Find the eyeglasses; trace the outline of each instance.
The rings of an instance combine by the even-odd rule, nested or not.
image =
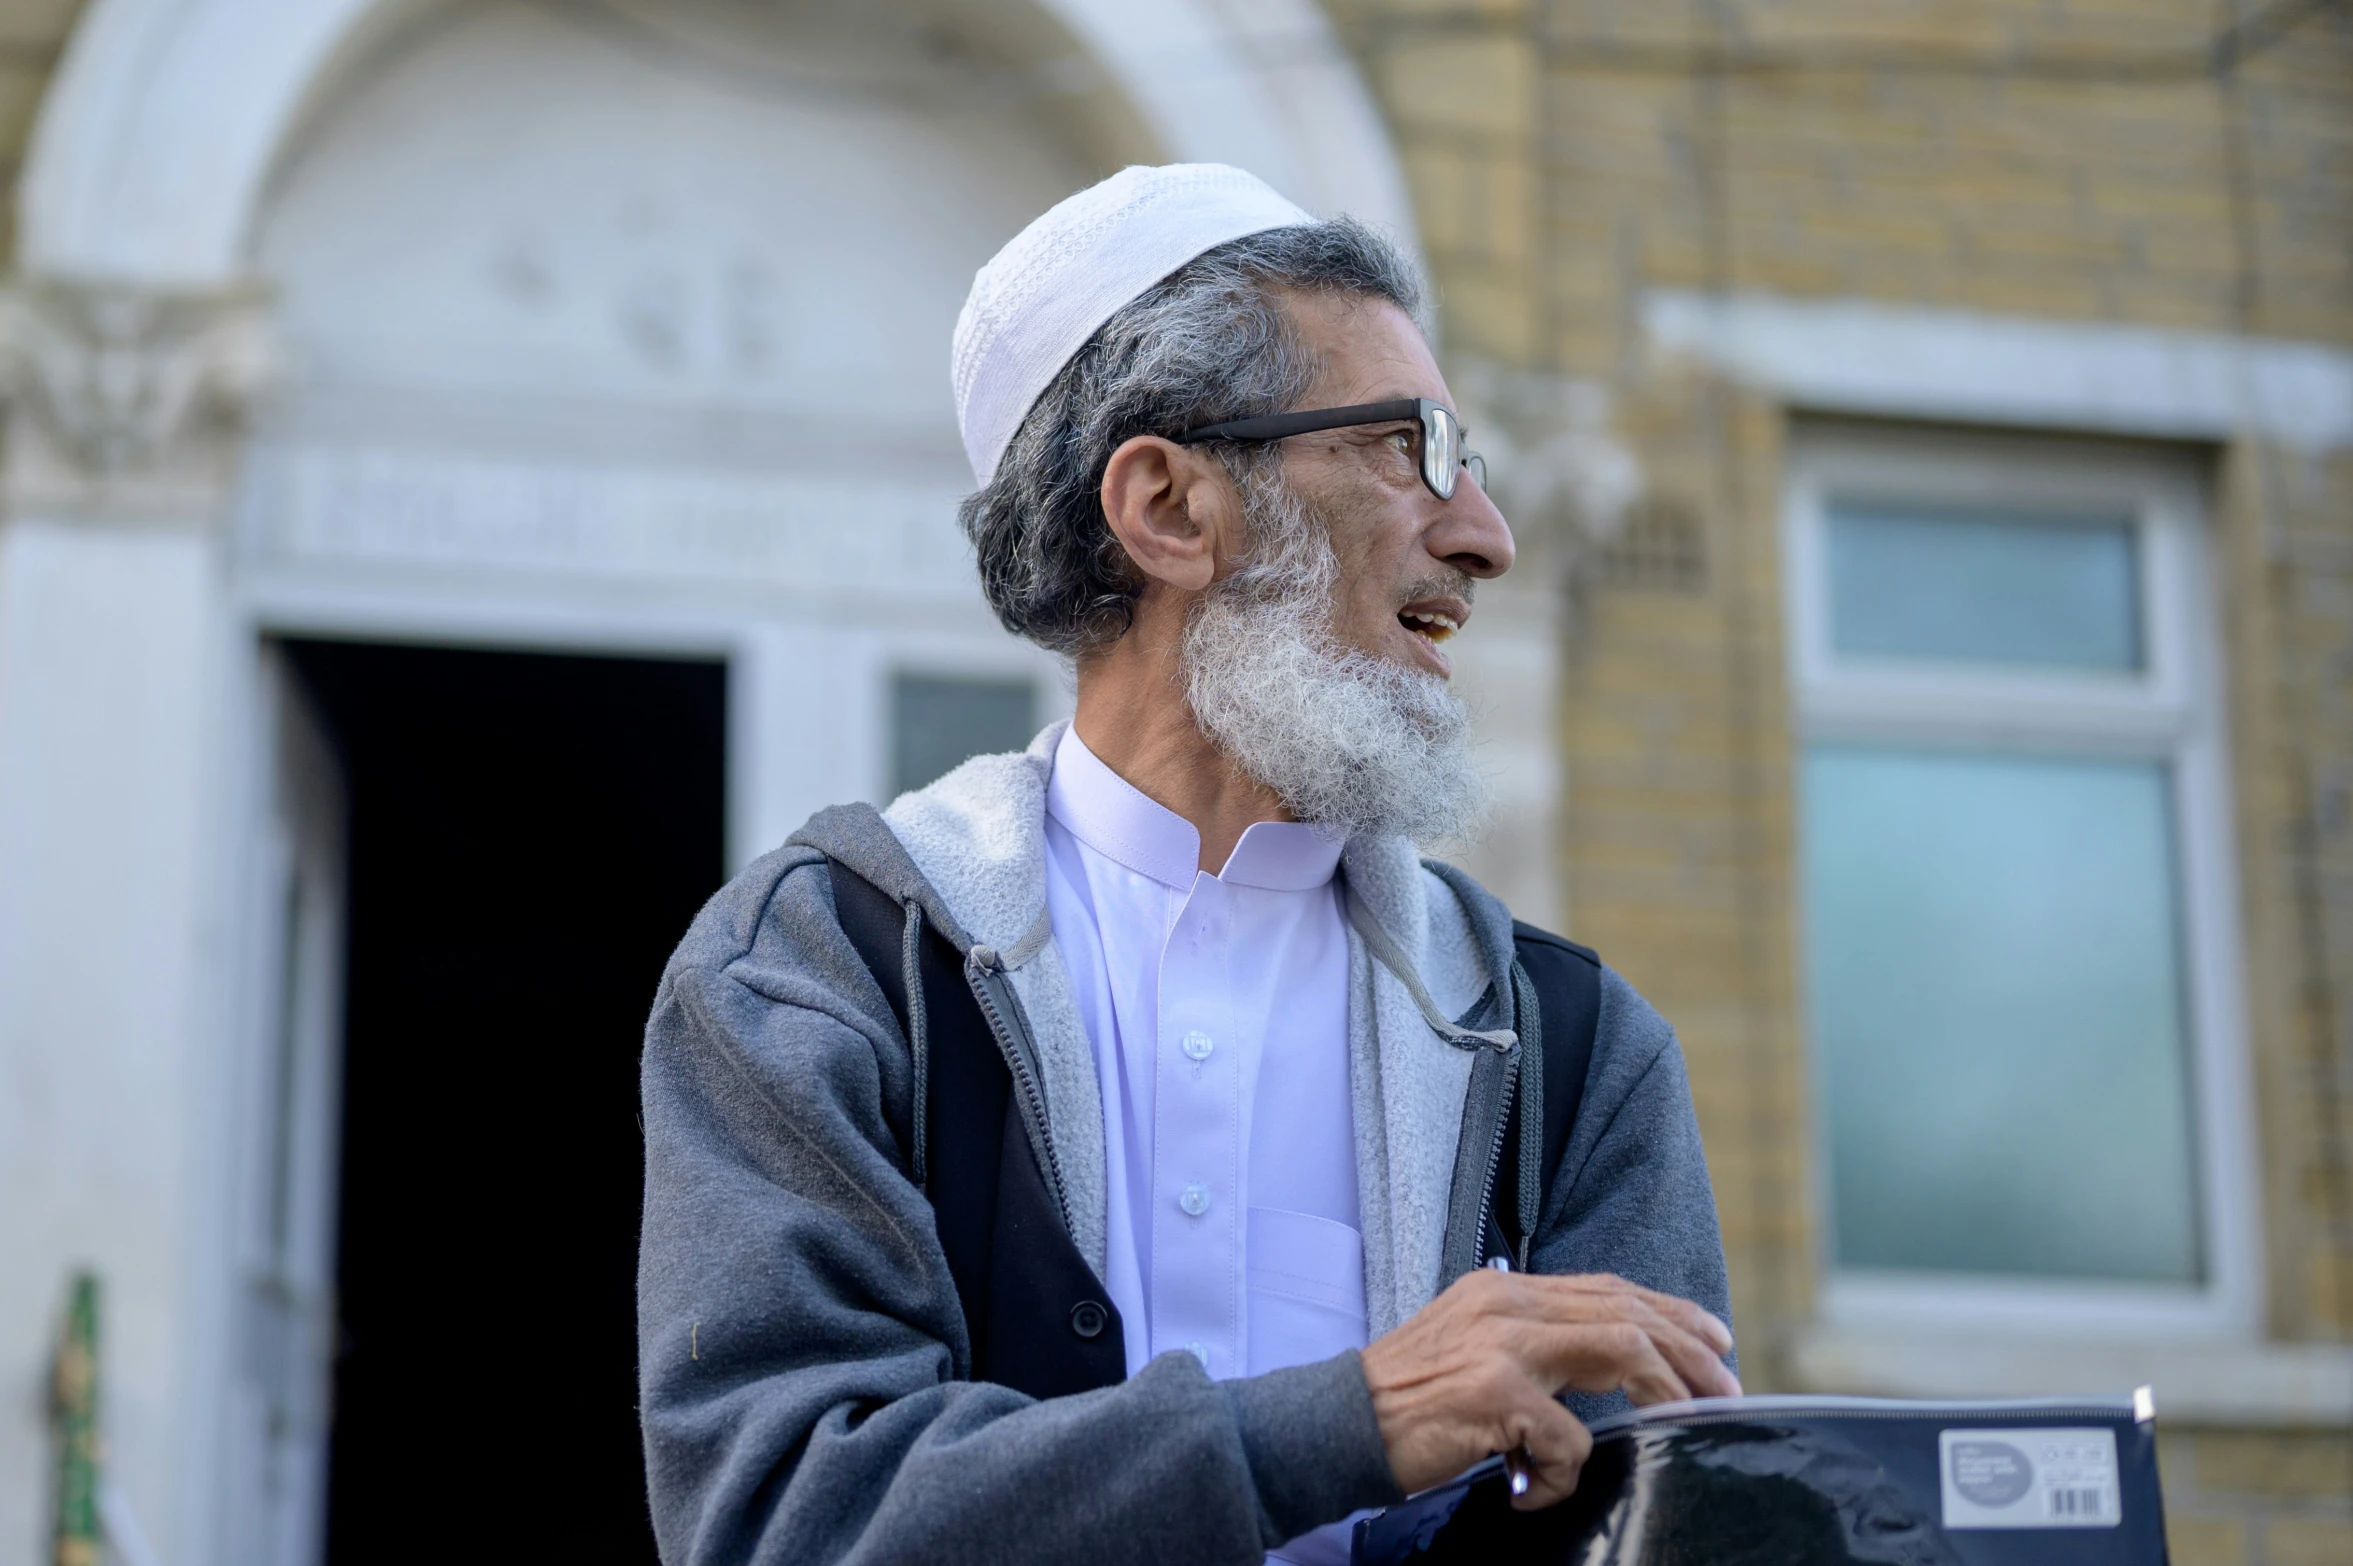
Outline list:
[[[1452,410],[1428,398],[1415,398],[1234,420],[1193,429],[1175,437],[1181,445],[1221,441],[1263,443],[1326,430],[1410,420],[1418,426],[1420,476],[1429,490],[1441,500],[1452,499],[1460,471],[1467,468],[1482,490],[1486,485],[1486,463],[1480,454],[1463,449],[1463,427]]]

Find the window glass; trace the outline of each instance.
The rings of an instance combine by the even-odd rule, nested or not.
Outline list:
[[[1035,684],[1027,680],[973,679],[902,673],[894,678],[892,709],[892,789],[894,794],[925,786],[974,755],[1025,749],[1037,729]]]
[[[1817,744],[1804,758],[1803,853],[1811,1018],[1824,1097],[1835,1257],[1840,1268],[1891,1268],[2195,1283],[2201,1270],[2167,762],[2047,759]]]
[[[1839,654],[2132,672],[2143,666],[2135,527],[2129,520],[2041,518],[1833,502],[1827,513],[1832,647]]]

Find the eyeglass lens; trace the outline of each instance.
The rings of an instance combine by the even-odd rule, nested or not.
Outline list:
[[[1461,462],[1460,428],[1450,411],[1442,407],[1431,407],[1425,416],[1422,449],[1422,474],[1430,489],[1441,499],[1451,499]]]
[[[1481,491],[1487,487],[1487,465],[1481,454],[1464,450],[1462,444],[1462,428],[1450,411],[1442,407],[1432,407],[1423,419],[1422,474],[1428,487],[1442,500],[1452,499],[1461,469],[1468,468]]]

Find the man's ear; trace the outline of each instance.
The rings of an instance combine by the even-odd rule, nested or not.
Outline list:
[[[1224,466],[1204,454],[1156,436],[1136,436],[1121,444],[1108,459],[1100,500],[1109,526],[1137,568],[1149,579],[1183,591],[1202,591],[1218,577],[1224,561],[1236,553],[1240,541],[1238,496]]]

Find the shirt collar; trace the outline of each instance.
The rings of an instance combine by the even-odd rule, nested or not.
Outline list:
[[[1131,870],[1178,891],[1190,890],[1199,872],[1200,839],[1192,824],[1141,792],[1101,761],[1079,738],[1074,725],[1066,729],[1057,746],[1047,790],[1046,813],[1087,846]],[[1227,883],[1277,891],[1307,891],[1331,881],[1344,845],[1339,835],[1300,823],[1259,822],[1248,827],[1217,878]]]

